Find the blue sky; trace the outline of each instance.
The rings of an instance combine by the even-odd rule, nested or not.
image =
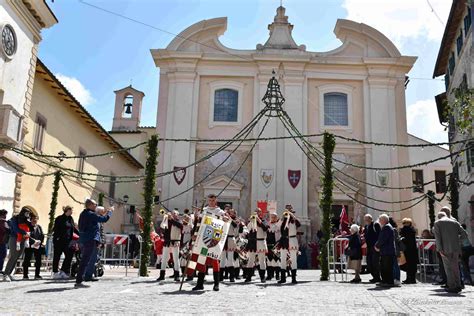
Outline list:
[[[155,67],[149,49],[154,48],[165,48],[174,36],[102,11],[83,3],[84,2],[112,11],[175,34],[179,33],[190,25],[203,19],[228,16],[227,32],[220,38],[223,44],[231,48],[254,49],[256,44],[265,42],[268,37],[267,25],[272,22],[280,0],[82,0],[57,0],[53,3],[48,0],[50,6],[59,20],[59,24],[43,32],[43,40],[40,47],[40,58],[106,129],[111,129],[114,103],[114,91],[130,84],[145,93],[141,125],[155,125],[159,82],[159,70]],[[409,75],[413,78],[406,91],[408,131],[429,141],[446,141],[447,137],[437,120],[434,96],[443,91],[444,82],[440,80],[430,80],[450,6],[451,0],[283,0],[290,23],[294,24],[293,37],[298,44],[305,44],[308,51],[325,51],[338,47],[340,43],[332,33],[337,18],[347,18],[373,26],[390,38],[404,55],[418,56],[418,60]]]

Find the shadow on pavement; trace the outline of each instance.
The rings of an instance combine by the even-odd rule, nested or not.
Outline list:
[[[275,283],[256,283],[254,284],[263,288],[274,286],[279,286],[277,287],[286,286],[297,286],[303,284],[312,283],[316,281],[298,281],[298,283],[296,284],[292,284],[291,281],[283,284]]]
[[[184,290],[180,291],[181,290],[177,290],[175,291],[167,292],[163,292],[160,294],[167,295],[201,295],[207,292],[211,292],[209,291],[204,291],[206,290],[198,291],[189,291]]]
[[[376,286],[378,287],[369,288],[366,290],[371,291],[382,291],[389,290],[393,287],[384,287]]]
[[[155,284],[160,285],[158,284],[168,283],[166,282],[159,282],[155,280],[144,280],[142,281],[134,281],[129,283],[132,284]]]
[[[75,289],[71,287],[64,287],[62,288],[54,288],[46,289],[34,290],[26,291],[25,293],[31,294],[32,293],[46,293],[61,292]]]
[[[44,282],[43,284],[65,284],[74,283],[75,281],[75,279],[71,279],[67,280],[52,280]]]
[[[460,297],[458,298],[466,297],[466,296],[460,293],[453,293],[445,292],[443,293],[438,293],[430,294],[430,296],[448,297]]]

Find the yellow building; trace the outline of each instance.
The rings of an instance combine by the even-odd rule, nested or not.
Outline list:
[[[62,206],[68,204],[73,205],[75,210],[73,216],[77,219],[83,207],[79,202],[90,196],[97,200],[100,192],[105,193],[104,206],[115,205],[115,213],[106,226],[106,232],[115,233],[132,230],[136,227],[130,223],[129,205],[140,206],[143,202],[142,194],[143,182],[140,178],[127,180],[131,182],[120,183],[120,175],[139,176],[144,172],[142,164],[127,151],[124,150],[107,156],[69,159],[47,158],[36,156],[41,162],[24,157],[25,172],[21,186],[23,206],[29,206],[39,214],[41,226],[47,228],[54,176],[37,177],[25,174],[47,174],[55,171],[54,163],[71,170],[64,172],[63,178],[65,186],[61,183],[59,192],[56,216],[62,213]],[[85,156],[100,153],[117,151],[123,149],[68,91],[42,62],[38,60],[33,91],[31,109],[27,118],[30,129],[24,140],[24,149],[33,151],[38,154],[57,155],[62,152],[67,156]],[[129,196],[128,205],[122,203],[125,195]],[[81,171],[93,175],[80,175]],[[66,192],[65,187],[69,190],[70,195]],[[100,173],[100,177],[94,176]]]

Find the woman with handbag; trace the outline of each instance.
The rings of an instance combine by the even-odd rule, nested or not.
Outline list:
[[[405,247],[404,251],[406,262],[402,267],[407,273],[407,277],[403,284],[416,284],[416,277],[417,267],[419,260],[417,245],[416,240],[416,232],[412,225],[412,221],[411,218],[404,218],[402,221],[403,226],[400,231],[400,236],[403,238],[402,241]]]
[[[359,233],[359,225],[353,224],[350,228],[350,234],[349,241],[348,245],[346,249],[346,253],[348,253],[350,260],[350,267],[355,270],[355,278],[349,282],[351,283],[361,283],[360,273],[361,269],[362,251],[361,247],[362,245]]]

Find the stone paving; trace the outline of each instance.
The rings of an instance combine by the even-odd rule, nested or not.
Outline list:
[[[474,286],[468,286],[459,294],[449,294],[437,286],[422,283],[387,289],[378,288],[367,282],[369,275],[363,275],[363,284],[351,284],[340,281],[340,274],[337,281],[319,282],[319,271],[313,270],[298,271],[299,284],[295,285],[288,284],[280,286],[273,280],[262,285],[255,276],[252,284],[244,284],[242,280],[232,284],[227,282],[221,283],[220,292],[212,292],[211,276],[207,276],[204,292],[190,292],[194,282],[184,284],[183,291],[179,293],[179,284],[169,279],[162,283],[156,283],[157,270],[152,269],[150,278],[136,278],[136,270],[130,271],[128,277],[124,277],[124,271],[117,269],[107,269],[104,277],[98,282],[88,283],[92,287],[84,289],[74,289],[74,280],[56,281],[44,274],[45,279],[41,281],[15,281],[10,283],[0,282],[1,303],[0,315],[37,314],[69,315],[74,314],[111,314],[115,315],[146,314],[250,314],[254,315],[283,314],[294,315],[299,314],[350,315],[362,314],[367,315],[394,314],[429,314],[474,315]]]

